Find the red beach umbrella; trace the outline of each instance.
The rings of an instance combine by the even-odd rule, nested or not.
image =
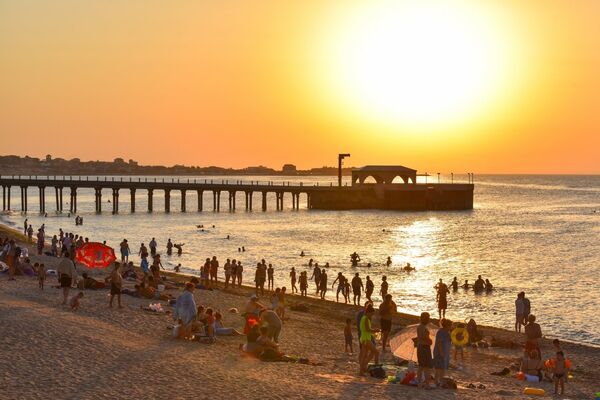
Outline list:
[[[76,261],[84,265],[89,268],[106,268],[116,260],[114,250],[110,247],[98,242],[89,242],[84,244],[76,250]]]

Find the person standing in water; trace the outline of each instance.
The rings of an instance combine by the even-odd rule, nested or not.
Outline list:
[[[452,283],[451,282],[452,289],[454,292],[458,291],[459,285],[457,278],[458,277],[454,277]]]
[[[231,261],[230,259],[226,259],[226,262],[223,267],[225,276],[225,288],[228,288],[230,279],[231,277]]]
[[[363,289],[364,291],[364,286],[362,280],[359,276],[359,273],[356,273],[351,282],[352,289],[353,295],[353,304],[356,305],[360,305],[361,293]]]
[[[311,280],[314,279],[314,281],[316,288],[316,294],[318,295],[320,290],[321,280],[320,278],[321,272],[320,268],[317,266],[315,266],[313,270],[313,273],[311,277],[310,278]]]
[[[386,265],[388,268],[392,265],[392,261],[390,256],[388,256],[386,261]]]
[[[241,261],[238,261],[237,267],[236,270],[237,275],[238,287],[241,287],[242,284],[243,268]]]
[[[383,300],[383,297],[384,299],[388,292],[388,286],[387,277],[385,276],[383,276],[380,290],[380,294]]]
[[[271,263],[270,265],[269,263],[267,271],[268,283],[268,290],[271,290],[271,292],[274,288],[274,269]]]
[[[372,301],[371,297],[374,290],[374,284],[372,280],[371,281],[370,276],[366,276],[366,282],[365,293],[367,300]]]
[[[445,314],[447,307],[447,295],[449,292],[447,285],[440,279],[438,284],[436,285],[437,293],[436,300],[438,304],[439,319],[445,318]]]
[[[157,243],[154,237],[153,237],[151,241],[149,243],[150,252],[152,256],[156,255]]]
[[[319,277],[320,281],[320,297],[321,299],[325,299],[325,295],[327,291],[328,287],[327,286],[327,274],[325,269],[323,269]]]
[[[172,252],[173,244],[171,240],[171,238],[169,238],[166,245],[167,253],[168,256],[172,255]]]
[[[307,297],[308,280],[307,273],[306,271],[302,271],[299,278],[300,292],[301,296],[306,297]]]

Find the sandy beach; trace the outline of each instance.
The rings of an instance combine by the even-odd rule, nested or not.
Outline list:
[[[49,399],[134,398],[243,398],[250,399],[341,398],[471,399],[490,398],[524,398],[523,389],[528,385],[514,378],[490,375],[517,362],[522,353],[521,349],[487,348],[467,348],[460,371],[452,363],[448,374],[458,382],[458,390],[438,389],[424,390],[371,378],[358,377],[357,356],[344,354],[343,327],[345,318],[354,318],[358,307],[290,296],[288,304],[306,303],[310,312],[288,311],[280,341],[284,353],[310,358],[321,365],[316,366],[291,363],[270,363],[243,356],[239,348],[245,337],[219,337],[215,345],[174,340],[168,327],[173,323],[171,315],[146,312],[140,307],[149,305],[149,300],[123,296],[124,309],[108,309],[108,290],[86,290],[80,310],[74,312],[60,304],[60,295],[55,278],[49,277],[43,292],[38,289],[36,279],[22,276],[11,282],[4,275],[0,280],[0,335],[3,344],[0,351],[0,399]],[[600,374],[596,368],[600,361],[600,349],[572,343],[564,343],[564,350],[573,363],[573,379],[567,383],[566,395],[554,398],[582,399],[591,398],[600,388]],[[195,291],[196,303],[224,311],[225,324],[241,330],[244,322],[240,315],[227,312],[232,306],[241,309],[252,291],[246,287],[234,290]],[[493,337],[523,343],[523,335],[499,329],[482,327],[487,342]],[[399,315],[394,320],[393,331],[417,321],[415,316]],[[43,261],[51,269],[58,260],[47,256],[32,256],[32,262]],[[549,398],[553,392],[553,384],[544,382],[529,385],[545,389]],[[392,355],[388,352],[381,358],[390,372],[394,370]],[[546,338],[541,347],[546,359],[551,353],[551,338]],[[171,282],[184,282],[186,277],[167,273]],[[167,291],[175,296],[181,293],[179,289]],[[481,388],[468,388],[469,383]]]

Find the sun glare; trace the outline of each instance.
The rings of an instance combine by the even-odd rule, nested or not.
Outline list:
[[[326,56],[329,60],[328,80],[333,84],[337,99],[370,119],[404,125],[419,130],[473,118],[500,97],[510,83],[514,62],[508,32],[502,35],[494,25],[494,16],[472,3],[467,7],[458,2],[449,3],[420,1],[408,3],[376,3],[354,11],[345,18],[327,43]]]

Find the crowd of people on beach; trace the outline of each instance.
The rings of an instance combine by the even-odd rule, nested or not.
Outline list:
[[[77,249],[89,242],[88,238],[61,230],[46,243],[45,225],[41,225],[36,236],[36,254],[61,258],[54,270],[47,270],[43,263],[31,264],[26,246],[18,245],[14,239],[0,240],[0,259],[7,264],[9,280],[14,280],[17,275],[37,277],[39,290],[44,290],[45,277],[55,275],[61,290],[61,302],[75,311],[80,307],[85,290],[110,289],[109,308],[116,301],[117,307],[123,308],[121,296],[125,295],[153,300],[162,300],[173,306],[174,337],[210,343],[215,342],[217,336],[246,335],[246,342],[241,348],[244,353],[267,360],[310,362],[304,359],[286,355],[278,348],[288,306],[286,286],[278,287],[275,283],[275,267],[263,259],[257,263],[254,273],[254,293],[244,306],[242,315],[246,321],[243,332],[224,326],[222,311],[196,304],[193,294],[195,290],[233,289],[242,286],[244,268],[240,260],[227,259],[223,265],[223,279],[219,277],[220,264],[217,256],[207,257],[198,277],[192,277],[184,284],[182,292],[176,299],[165,291],[179,287],[161,275],[162,263],[156,238],[141,244],[137,252],[140,259],[138,271],[130,259],[132,253],[128,240],[124,238],[119,245],[120,260],[114,262],[109,274],[103,279],[95,279],[84,272],[80,280],[74,259]],[[433,348],[430,331],[432,321],[428,312],[422,312],[414,341],[419,367],[413,379],[420,387],[442,386],[450,361],[450,350],[454,348],[454,358],[462,356],[465,345],[478,342],[482,337],[473,318],[466,324],[453,322],[446,318],[447,296],[452,291],[473,289],[476,293],[491,292],[494,288],[491,282],[479,275],[472,286],[466,279],[462,286],[454,276],[449,288],[441,278],[435,286],[439,320]],[[376,286],[368,274],[363,282],[360,272],[355,272],[351,279],[339,271],[331,283],[337,302],[362,306],[356,315],[355,322],[358,345],[359,376],[372,373],[379,363],[381,354],[388,350],[394,317],[399,310],[388,290],[387,276],[382,276],[378,292],[382,300],[376,310],[372,297]],[[516,314],[515,331],[524,331],[526,339],[521,371],[525,380],[539,381],[550,376],[563,393],[569,367],[559,342],[555,341],[555,357],[544,364],[539,342],[542,337],[541,328],[531,310],[531,304],[522,291],[515,301]],[[311,258],[307,266],[313,270],[309,279],[307,270],[298,272],[293,266],[289,273],[291,293],[307,297],[309,281],[314,282],[315,295],[322,300],[329,289],[328,264],[322,267]],[[352,319],[346,319],[344,330],[345,352],[353,353]],[[183,244],[176,244],[169,238],[166,244],[166,254],[171,256],[174,247],[181,254]],[[24,233],[32,243],[33,228],[25,219]],[[271,304],[265,305],[258,300],[265,297],[265,285]],[[354,252],[350,259],[353,266],[361,258]],[[124,287],[126,281],[134,282],[133,289]],[[74,285],[79,290],[72,296],[68,296]],[[375,328],[374,315],[378,315],[379,327]],[[408,263],[406,271],[415,271]],[[363,306],[363,291],[366,301]],[[387,265],[392,263],[388,256]]]

